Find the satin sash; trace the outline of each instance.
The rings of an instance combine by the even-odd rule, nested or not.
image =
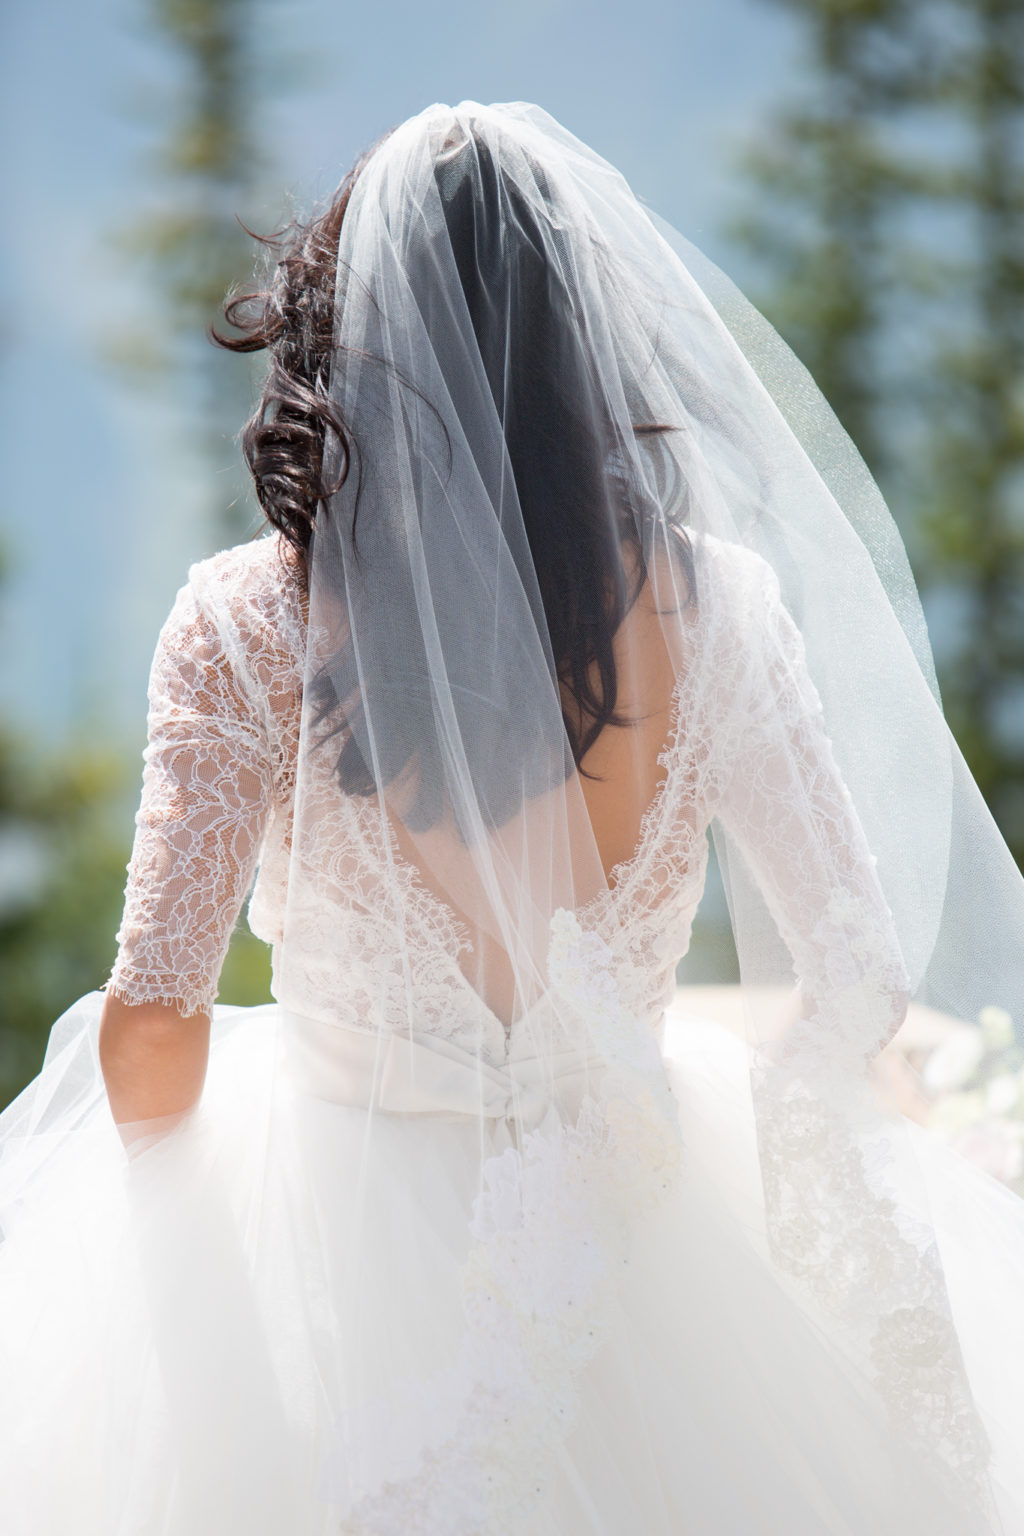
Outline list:
[[[305,1093],[347,1106],[376,1109],[392,1115],[428,1115],[449,1120],[469,1116],[515,1121],[521,1128],[539,1124],[551,1104],[574,1117],[586,1092],[595,1092],[605,1065],[599,1056],[572,1049],[540,1057],[512,1055],[505,1065],[496,1065],[444,1038],[428,1034],[412,1039],[397,1034],[371,1033],[288,1013],[283,1034],[286,1066],[293,1082]]]

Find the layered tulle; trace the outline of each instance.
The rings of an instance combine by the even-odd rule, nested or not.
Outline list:
[[[296,1063],[293,1020],[279,1007],[218,1008],[203,1106],[173,1131],[125,1150],[106,1106],[95,1050],[101,994],[90,994],[55,1025],[44,1072],[0,1120],[0,1381],[0,1511],[8,1536],[224,1536],[309,1536],[381,1528],[350,1523],[364,1491],[418,1470],[403,1464],[403,1414],[409,1414],[411,1455],[430,1459],[422,1383],[430,1382],[440,1435],[447,1378],[453,1399],[465,1320],[464,1271],[483,1166],[500,1158],[508,1128],[495,1116],[490,1142],[481,1143],[478,1119],[439,1104],[376,1116],[372,1190],[358,1185],[365,1109],[315,1094]],[[1018,1446],[1024,1391],[1008,1360],[1024,1358],[1024,1204],[921,1133],[915,1137],[972,1387],[993,1446],[992,1491],[1000,1512],[956,1507],[909,1441],[901,1441],[866,1380],[811,1319],[767,1259],[745,1047],[718,1026],[675,1010],[663,1042],[684,1135],[681,1177],[663,1202],[638,1218],[596,1346],[563,1403],[563,1431],[540,1446],[512,1435],[500,1455],[534,1486],[526,1525],[507,1524],[543,1536],[833,1532],[861,1536],[1024,1530]],[[432,1535],[458,1529],[472,1491],[470,1476],[450,1487],[450,1524],[433,1511]],[[548,1391],[564,1392],[555,1348]],[[413,1506],[400,1530],[427,1530]]]

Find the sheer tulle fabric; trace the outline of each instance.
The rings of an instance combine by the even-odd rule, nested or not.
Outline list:
[[[1023,1207],[877,1104],[868,1070],[916,995],[965,1016],[1019,999],[1024,889],[942,722],[920,609],[898,537],[861,463],[795,360],[721,278],[637,202],[616,172],[536,107],[433,106],[389,135],[360,171],[341,233],[331,399],[352,432],[350,472],[319,514],[305,592],[276,535],[194,566],[161,636],[154,664],[144,793],[112,986],[123,996],[209,1010],[231,926],[259,866],[248,920],[274,948],[274,1005],[215,1011],[209,1082],[194,1116],[123,1151],[105,1108],[93,1045],[99,996],[84,999],[56,1026],[44,1073],[0,1122],[0,1299],[25,1330],[0,1330],[13,1530],[138,1532],[562,1533],[1024,1531],[1013,1448],[1024,1431],[1024,1395],[1001,1366],[1021,1327],[1008,1300],[1024,1271]],[[638,806],[631,854],[602,858],[596,778],[576,764],[563,634],[581,622],[534,554],[551,532],[581,562],[611,550],[620,702],[637,706],[619,732],[622,802]],[[699,1019],[664,1020],[704,882],[711,834],[724,872],[747,1009],[742,1041]],[[70,1471],[58,1485],[43,1476],[54,1453]],[[523,387],[526,346],[544,361]],[[664,739],[652,782],[650,732]]]

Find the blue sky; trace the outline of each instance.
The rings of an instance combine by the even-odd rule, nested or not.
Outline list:
[[[175,82],[175,59],[153,37],[142,0],[44,0],[8,9],[3,24],[0,113],[8,164],[0,314],[4,486],[0,498],[0,531],[9,567],[0,623],[5,655],[0,708],[56,740],[70,729],[140,748],[144,740],[145,680],[156,632],[191,561],[211,552],[211,533],[200,517],[196,464],[189,451],[186,413],[173,394],[139,391],[102,361],[103,340],[144,297],[137,277],[111,249],[107,235],[149,200],[147,157]],[[287,191],[302,200],[331,188],[357,152],[386,128],[437,100],[535,100],[622,169],[639,194],[742,282],[743,266],[722,233],[739,197],[734,157],[799,78],[799,36],[786,10],[771,0],[660,0],[632,7],[575,0],[522,0],[518,3],[341,5],[329,0],[265,0],[256,45],[269,79],[256,109],[273,162],[268,173],[267,216],[272,223]]]

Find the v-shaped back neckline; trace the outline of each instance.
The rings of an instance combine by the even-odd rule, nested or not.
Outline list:
[[[615,933],[618,912],[660,841],[661,829],[673,803],[685,736],[683,726],[690,676],[688,671],[678,677],[671,696],[668,732],[656,762],[666,771],[641,817],[636,842],[631,853],[611,866],[599,891],[571,911],[582,929]],[[539,1006],[536,1002],[508,1021],[483,996],[459,963],[459,956],[475,949],[470,927],[453,906],[427,883],[418,865],[403,853],[390,818],[384,818],[389,858],[398,871],[407,891],[411,891],[421,914],[430,913],[432,922],[451,939],[445,946],[453,974],[469,999],[504,1035],[507,1049],[516,1026]]]

